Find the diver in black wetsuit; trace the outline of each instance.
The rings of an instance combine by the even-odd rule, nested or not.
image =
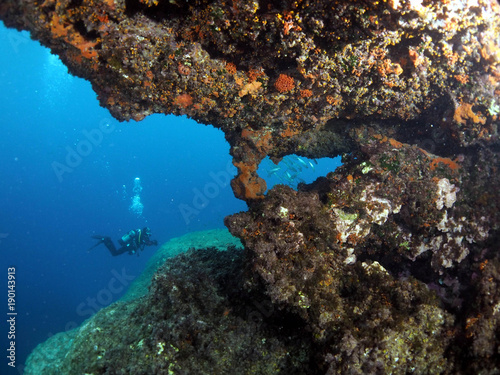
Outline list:
[[[93,246],[89,250],[94,248],[103,243],[107,248],[113,256],[117,256],[127,252],[131,255],[136,253],[139,250],[143,251],[145,246],[157,246],[159,242],[150,239],[151,233],[150,228],[146,227],[142,229],[132,230],[119,239],[120,248],[116,249],[114,244],[110,237],[95,235],[91,237],[100,241]]]

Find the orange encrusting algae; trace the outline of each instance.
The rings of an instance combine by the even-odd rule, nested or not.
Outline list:
[[[257,174],[258,165],[272,147],[272,136],[271,132],[264,130],[257,131],[246,128],[242,130],[241,137],[247,142],[241,146],[245,149],[245,160],[241,161],[233,161],[233,165],[237,167],[239,172],[237,177],[230,183],[236,195],[245,199],[260,199],[264,198],[264,194],[267,187],[266,182],[261,178]]]
[[[391,146],[392,146],[398,149],[402,147],[403,145],[404,144],[392,138],[388,138],[387,136],[383,136],[379,134],[376,134],[372,136],[380,141],[380,143],[389,142]]]
[[[486,120],[478,115],[472,111],[472,104],[465,103],[461,103],[455,110],[454,116],[454,120],[459,123],[462,124],[466,124],[467,120],[471,120],[473,123],[477,123],[484,124]]]
[[[431,170],[435,170],[439,164],[442,164],[448,167],[452,170],[454,171],[459,170],[460,166],[457,162],[450,159],[450,158],[437,157],[432,160],[430,164],[430,168]]]
[[[287,92],[291,90],[295,87],[294,79],[291,77],[285,74],[280,74],[274,85],[277,90],[281,93]]]
[[[80,50],[82,56],[88,59],[95,59],[98,55],[94,48],[97,44],[97,42],[87,41],[82,35],[75,31],[72,25],[64,25],[60,17],[56,14],[54,14],[51,21],[51,30],[52,34],[56,37],[62,37],[68,43]]]
[[[186,108],[192,105],[193,104],[193,100],[191,96],[188,94],[179,94],[174,100],[173,104],[179,107]]]
[[[242,162],[234,162],[233,165],[237,167],[239,172],[238,176],[231,182],[231,186],[237,195],[245,198],[246,199],[260,199],[264,198],[264,193],[267,188],[265,181],[256,174],[257,168],[257,164],[249,164]]]

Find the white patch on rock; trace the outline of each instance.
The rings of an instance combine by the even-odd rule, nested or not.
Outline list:
[[[280,209],[278,214],[281,218],[285,218],[284,219],[288,217],[288,212],[289,212],[287,208],[280,206]]]
[[[347,251],[348,255],[344,261],[345,264],[354,264],[356,261],[356,256],[354,253],[354,248],[348,248]]]
[[[438,210],[442,210],[445,205],[448,209],[452,207],[456,200],[456,194],[459,190],[459,188],[449,182],[448,178],[445,178],[438,180],[437,185],[438,188],[437,193],[438,197],[436,203]]]
[[[401,210],[401,205],[394,205],[390,200],[383,198],[376,197],[374,193],[376,189],[376,185],[372,184],[367,186],[365,190],[364,190],[359,200],[368,203],[366,206],[366,211],[371,217],[373,222],[379,225],[384,224],[391,213],[397,213]]]
[[[374,273],[383,273],[387,275],[388,275],[388,273],[386,269],[376,261],[372,262],[374,263],[369,264],[365,262],[362,263],[362,267],[366,270],[367,274],[370,275]]]

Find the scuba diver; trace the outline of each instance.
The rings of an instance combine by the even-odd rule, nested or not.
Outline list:
[[[118,242],[120,244],[120,248],[116,249],[114,244],[110,237],[95,235],[90,237],[99,240],[96,244],[89,249],[90,250],[96,247],[102,243],[104,244],[113,256],[117,256],[127,252],[131,255],[136,253],[139,250],[143,251],[145,246],[157,246],[158,244],[157,240],[150,240],[151,232],[149,227],[144,227],[141,231],[141,229],[132,230],[130,231],[119,239]]]

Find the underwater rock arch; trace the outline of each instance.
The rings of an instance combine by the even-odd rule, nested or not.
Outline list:
[[[226,227],[243,241],[247,252],[248,287],[263,290],[277,307],[300,317],[311,333],[311,342],[322,347],[324,371],[340,373],[355,363],[365,372],[381,366],[386,373],[396,366],[391,360],[398,357],[400,374],[431,362],[437,372],[498,372],[500,323],[499,258],[500,207],[499,146],[498,130],[500,110],[500,7],[497,1],[438,0],[338,1],[248,1],[116,0],[96,1],[47,0],[43,2],[0,0],[0,17],[7,26],[25,30],[60,57],[71,73],[90,80],[101,104],[118,120],[140,120],[153,113],[185,115],[224,130],[238,174],[231,183],[235,195],[249,204],[249,211],[225,218]],[[265,196],[266,184],[256,170],[266,155],[276,160],[291,154],[317,158],[344,155],[341,169],[297,190],[277,186]],[[408,331],[403,327],[405,305],[413,308]],[[390,347],[387,337],[411,343],[407,353],[398,343]],[[425,343],[430,357],[413,355]],[[430,337],[414,335],[427,326]],[[469,349],[469,363],[459,359]],[[393,350],[394,356],[383,357],[384,350]],[[401,323],[391,331],[390,319]],[[372,334],[379,326],[385,337]],[[371,348],[374,357],[362,357]]]
[[[497,2],[481,1],[475,6],[465,1],[442,2],[394,1],[279,2],[255,1],[137,1],[111,0],[100,2],[88,0],[79,2],[49,0],[39,3],[24,1],[2,1],[0,16],[8,26],[29,30],[32,36],[60,56],[71,72],[91,82],[101,104],[119,120],[140,119],[153,113],[184,114],[200,122],[222,128],[231,146],[231,152],[239,172],[232,185],[237,198],[248,200],[263,198],[264,183],[256,173],[258,162],[266,156],[295,154],[313,157],[335,156],[357,147],[349,133],[355,120],[363,128],[367,121],[376,122],[383,134],[402,137],[410,145],[413,141],[406,130],[408,120],[420,119],[424,133],[426,118],[435,114],[434,102],[444,97],[452,98],[440,112],[449,111],[446,119],[437,119],[435,126],[444,128],[447,142],[460,146],[493,141],[497,104],[495,93],[499,86],[498,15]]]

